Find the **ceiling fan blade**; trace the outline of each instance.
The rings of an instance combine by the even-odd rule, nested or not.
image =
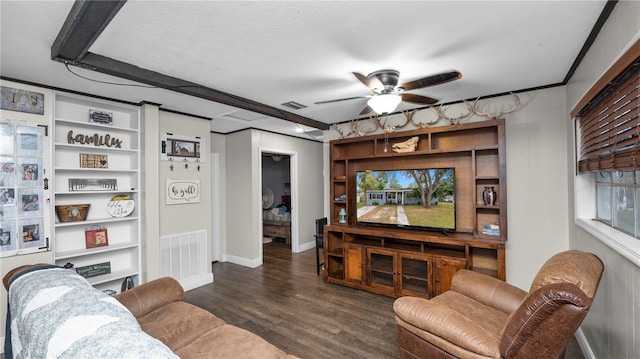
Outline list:
[[[362,98],[366,98],[366,96],[358,96],[356,97],[344,98],[340,99],[330,100],[324,101],[314,102],[314,104],[323,104],[337,102],[350,100]]]
[[[409,82],[404,84],[400,86],[406,91],[427,87],[433,86],[453,81],[461,78],[462,74],[457,71],[451,71],[430,76],[420,79]]]
[[[405,93],[400,95],[402,97],[402,101],[415,104],[421,104],[430,105],[434,104],[438,102],[438,100],[433,98],[428,97],[414,94]]]
[[[353,71],[353,75],[361,82],[371,90],[378,89],[382,89],[385,87],[382,83],[378,78],[374,76],[372,77],[368,77],[359,73]]]
[[[368,105],[364,107],[362,111],[361,111],[359,115],[365,115],[372,112],[374,110],[369,106]]]

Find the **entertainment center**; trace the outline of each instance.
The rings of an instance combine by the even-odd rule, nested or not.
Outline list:
[[[505,134],[504,119],[420,129],[410,131],[336,140],[330,142],[330,180],[331,210],[330,223],[324,230],[325,267],[324,278],[326,282],[349,286],[389,296],[415,295],[429,298],[450,289],[450,280],[457,271],[464,268],[488,274],[505,281],[505,243],[507,239],[507,212]],[[376,225],[362,222],[363,211],[380,209],[384,205],[389,210],[404,213],[406,205],[400,198],[411,191],[396,182],[391,196],[376,194],[379,202],[372,203],[370,195],[364,193],[358,182],[363,173],[408,173],[411,169],[454,169],[454,195],[447,196],[447,202],[455,201],[454,230],[434,230],[438,226],[391,225],[385,220]],[[396,153],[392,149],[392,145],[417,138],[416,151]],[[431,201],[434,208],[451,203],[442,203],[443,198]],[[340,210],[347,215],[345,223],[339,223]]]

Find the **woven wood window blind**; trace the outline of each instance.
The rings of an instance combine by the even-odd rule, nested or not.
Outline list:
[[[624,170],[640,169],[640,57],[633,60],[622,72],[590,101],[578,114],[578,118],[580,130],[580,155],[578,163],[578,169],[579,173],[599,171]]]

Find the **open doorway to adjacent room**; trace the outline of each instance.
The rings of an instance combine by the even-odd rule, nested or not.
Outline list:
[[[292,206],[292,156],[288,154],[268,151],[262,151],[262,223],[263,235],[262,237],[263,245],[267,245],[273,243],[285,245],[290,249],[292,248],[292,218],[294,214]]]

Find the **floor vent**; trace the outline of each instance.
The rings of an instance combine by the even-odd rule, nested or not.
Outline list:
[[[212,282],[211,264],[207,262],[207,230],[200,230],[198,231],[188,232],[160,237],[160,270],[161,276],[169,276],[179,281],[186,291],[187,290]]]

